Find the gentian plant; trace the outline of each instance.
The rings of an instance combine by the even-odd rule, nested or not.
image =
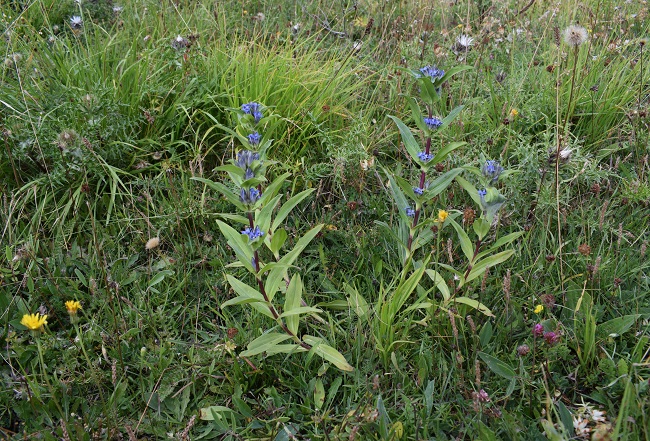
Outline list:
[[[345,371],[353,371],[352,367],[338,351],[318,337],[300,333],[300,318],[308,314],[319,313],[319,309],[307,306],[303,300],[304,286],[300,274],[289,275],[289,271],[300,254],[320,231],[323,225],[317,225],[298,239],[291,250],[282,252],[288,235],[281,225],[293,209],[311,193],[313,189],[302,191],[281,204],[282,195],[278,194],[290,174],[284,173],[267,185],[266,170],[272,163],[265,155],[272,141],[259,133],[273,124],[274,115],[263,115],[270,110],[252,101],[235,110],[238,122],[236,130],[232,130],[214,121],[216,125],[239,140],[242,146],[230,163],[216,168],[230,177],[231,185],[200,178],[194,178],[217,190],[244,215],[222,214],[221,218],[240,224],[240,228],[234,228],[224,221],[218,220],[218,226],[238,260],[226,268],[243,267],[250,273],[251,284],[228,273],[225,278],[238,296],[222,303],[222,308],[234,305],[247,304],[273,321],[274,326],[248,344],[247,349],[239,354],[242,358],[263,354],[269,355],[280,353],[312,352]],[[281,291],[284,295],[284,301],[280,307],[277,295]]]

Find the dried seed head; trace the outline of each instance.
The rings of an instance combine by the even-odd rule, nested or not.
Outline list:
[[[584,243],[578,247],[578,252],[584,256],[587,256],[591,254],[591,248],[588,244]]]
[[[566,28],[563,33],[564,40],[567,45],[574,47],[578,47],[584,43],[588,38],[588,32],[583,26],[573,25]]]
[[[160,239],[158,237],[154,237],[152,238],[151,238],[146,242],[145,247],[146,250],[150,250],[154,249],[158,247],[160,243]]]
[[[464,210],[463,215],[463,223],[466,225],[471,225],[474,221],[476,216],[476,212],[470,207],[469,207]]]

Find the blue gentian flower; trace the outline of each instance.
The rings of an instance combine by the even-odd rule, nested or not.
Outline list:
[[[483,205],[485,205],[485,197],[487,194],[487,190],[485,189],[482,189],[478,190],[478,195],[480,198]]]
[[[246,234],[249,238],[249,242],[252,242],[256,240],[264,235],[264,232],[260,230],[259,226],[255,226],[252,230],[250,227],[246,227],[245,230],[241,231],[242,234]]]
[[[253,205],[259,200],[261,196],[261,192],[254,188],[247,189],[243,188],[240,191],[240,201],[245,204],[249,205]]]
[[[428,154],[424,152],[420,152],[419,154],[418,152],[418,157],[420,160],[421,161],[425,163],[430,161],[433,159],[433,155],[432,154]]]
[[[405,210],[407,216],[410,217],[414,217],[415,215],[415,210],[414,210],[410,207],[406,207]]]
[[[245,180],[252,179],[255,175],[254,171],[252,169],[248,168],[247,168],[245,172],[244,178]]]
[[[481,170],[484,177],[488,179],[493,183],[497,182],[501,173],[503,172],[503,168],[501,166],[498,161],[489,160],[485,162],[485,163]]]
[[[436,117],[432,117],[430,118],[424,118],[424,122],[430,130],[433,130],[438,128],[443,124],[442,120]]]
[[[423,195],[424,191],[422,188],[417,187],[413,187],[413,190],[415,194],[420,196]]]
[[[237,156],[236,165],[245,170],[250,167],[253,162],[260,159],[259,153],[247,150],[244,150],[239,152]]]
[[[253,132],[247,136],[249,143],[253,146],[255,146],[259,144],[261,140],[261,135],[257,132]]]
[[[251,102],[242,105],[241,109],[245,114],[249,114],[253,116],[256,123],[257,123],[261,120],[263,116],[261,104],[255,102]]]
[[[434,81],[438,78],[442,78],[445,74],[444,70],[438,69],[434,66],[429,65],[422,68],[420,68],[420,71],[423,76],[431,78],[432,81]]]

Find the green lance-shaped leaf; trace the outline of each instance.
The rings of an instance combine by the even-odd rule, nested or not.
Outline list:
[[[470,263],[471,263],[474,256],[474,249],[468,235],[463,229],[454,219],[448,218],[449,221],[456,231],[461,245],[461,248]]]
[[[286,173],[276,178],[271,184],[270,184],[265,188],[260,199],[260,205],[267,205],[269,201],[274,198],[280,189],[283,184],[291,174],[290,173]]]
[[[410,218],[406,214],[405,209],[411,205],[397,183],[394,176],[385,169],[384,170],[389,180],[390,188],[391,193],[399,211],[400,216],[406,223],[410,223]]]
[[[148,288],[150,288],[159,283],[163,281],[166,276],[174,275],[174,271],[170,270],[163,270],[159,272],[153,277],[152,277],[148,284]]]
[[[463,171],[462,168],[455,168],[444,173],[431,182],[428,187],[423,196],[427,199],[431,199],[439,194],[444,191],[459,174]]]
[[[457,303],[464,304],[480,312],[489,317],[494,317],[494,315],[489,308],[488,308],[477,300],[462,296],[464,297],[456,297],[451,300]]]
[[[402,139],[406,149],[413,159],[415,161],[419,161],[418,155],[421,151],[420,145],[415,139],[411,131],[399,118],[389,115],[388,117],[392,119],[396,124],[400,132]]]
[[[208,179],[197,177],[192,177],[191,179],[201,182],[216,190],[222,194],[227,200],[237,207],[238,210],[243,211],[247,211],[246,207],[240,200],[238,195],[231,191],[228,187],[223,184],[219,182],[215,182]]]
[[[273,235],[269,242],[268,246],[271,251],[276,259],[279,259],[279,251],[284,244],[288,236],[286,231],[287,230],[281,229],[283,228],[273,231]]]
[[[413,97],[407,96],[406,98],[408,102],[412,112],[412,117],[416,124],[420,130],[426,133],[428,129],[423,119],[424,117],[420,108],[416,101]]]
[[[291,266],[300,254],[320,231],[324,225],[320,224],[308,231],[303,237],[299,239],[294,248],[282,257],[278,262],[279,266],[276,268],[272,268],[270,272],[268,273],[265,285],[265,290],[270,302],[272,300],[276,292],[278,291],[280,282],[283,280],[288,267]]]
[[[628,331],[641,316],[640,314],[632,314],[615,318],[600,324],[597,328],[597,333],[599,337],[604,338],[612,334],[616,335],[620,335]]]
[[[273,199],[269,200],[265,205],[263,205],[262,209],[257,211],[255,217],[255,225],[259,226],[262,231],[266,234],[270,231],[271,225],[271,220],[272,214],[276,206],[279,202],[282,196],[277,194]]]
[[[334,365],[341,370],[348,372],[353,372],[355,368],[348,363],[343,355],[334,348],[324,343],[322,339],[314,336],[306,335],[303,337],[303,341],[311,346],[314,353]]]
[[[428,269],[424,272],[429,276],[436,286],[442,295],[444,300],[447,301],[451,298],[451,293],[443,277],[436,271],[432,269]]]
[[[487,267],[493,267],[500,263],[504,262],[506,260],[514,254],[514,250],[506,250],[491,256],[483,259],[474,263],[470,272],[465,280],[461,280],[459,287],[477,277],[481,276],[485,271]]]
[[[411,183],[405,179],[399,176],[392,176],[395,182],[399,187],[404,194],[404,195],[412,200],[417,200],[422,198],[416,196]]]
[[[308,350],[297,344],[278,344],[266,350],[266,354],[269,356],[280,353],[290,353],[301,352],[305,352]]]
[[[292,337],[285,333],[269,332],[257,338],[248,344],[247,350],[240,353],[240,356],[246,357],[250,357],[261,353],[270,351],[275,346]]]
[[[457,176],[456,181],[465,189],[472,199],[477,205],[477,206],[482,207],[480,198],[478,194],[478,191],[475,186],[461,176]]]
[[[432,164],[436,164],[441,162],[454,150],[467,144],[466,142],[453,142],[446,145],[438,151],[434,157],[431,162]]]
[[[460,113],[464,107],[464,105],[460,105],[452,109],[452,110],[448,115],[444,117],[442,121],[443,123],[439,130],[440,130],[449,126],[453,121]]]
[[[395,317],[409,297],[418,285],[424,273],[430,257],[427,257],[422,265],[407,279],[401,283],[395,290],[392,296],[387,300],[389,308],[388,310],[391,318]],[[392,324],[392,319],[390,321]]]
[[[473,66],[468,65],[464,65],[462,66],[458,66],[450,69],[446,71],[442,78],[438,80],[441,84],[449,80],[455,75],[461,72],[468,70],[473,69]]]
[[[299,316],[297,315],[286,316],[286,314],[291,312],[300,307],[303,289],[303,286],[301,278],[299,274],[295,274],[292,278],[286,292],[283,317],[286,317],[285,322],[288,329],[295,335],[297,335],[299,323]]]
[[[508,364],[489,354],[482,352],[478,352],[479,357],[485,362],[489,369],[498,375],[503,377],[507,379],[511,379],[516,377],[516,373]]]
[[[253,251],[250,245],[245,240],[240,232],[221,221],[217,220],[217,223],[222,233],[240,261],[249,271],[255,274],[256,272],[252,265],[251,261],[253,258]]]
[[[295,207],[316,189],[307,189],[295,195],[288,200],[282,205],[277,214],[273,222],[271,227],[271,231],[273,231],[277,228],[283,223],[286,218]]]
[[[492,253],[499,248],[512,242],[524,234],[525,232],[521,231],[519,232],[515,232],[507,235],[500,238],[496,241],[488,248],[476,256],[477,261],[481,259],[485,256]]]
[[[227,279],[231,286],[238,295],[238,297],[225,302],[220,306],[223,308],[227,306],[238,304],[249,303],[257,310],[268,317],[273,319],[273,316],[262,294],[252,287],[242,282],[236,278],[230,275],[226,275]]]

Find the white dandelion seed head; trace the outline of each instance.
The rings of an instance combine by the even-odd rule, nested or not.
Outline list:
[[[584,27],[576,25],[571,25],[564,30],[563,34],[564,42],[570,46],[577,47],[583,44],[588,38],[588,31]]]
[[[145,247],[146,250],[151,250],[157,248],[160,244],[160,239],[157,237],[153,237],[146,242]]]

